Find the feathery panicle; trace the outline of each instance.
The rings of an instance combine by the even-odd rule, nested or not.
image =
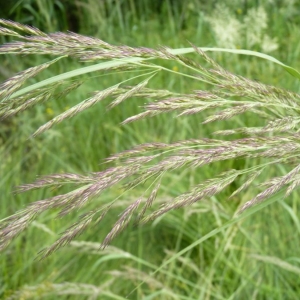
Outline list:
[[[95,214],[95,212],[90,212],[80,217],[80,220],[67,229],[58,240],[54,242],[51,246],[47,248],[42,250],[39,254],[40,259],[42,259],[46,257],[51,254],[51,253],[68,244],[76,237],[82,233],[89,225],[92,221],[93,217]]]
[[[129,89],[128,90],[127,92],[123,93],[116,98],[108,107],[110,109],[120,104],[120,103],[133,96],[141,90],[143,90],[148,83],[149,81],[155,74],[151,76],[137,85]]]
[[[25,34],[27,34],[39,36],[46,36],[46,34],[38,29],[34,27],[26,25],[16,22],[8,20],[0,19],[0,25],[7,27],[12,28],[15,30],[18,30]],[[14,33],[13,35],[15,35]]]
[[[19,37],[20,35],[16,32],[7,28],[1,27],[0,28],[0,35],[5,36],[5,35],[10,36]]]
[[[225,135],[237,134],[250,135],[262,135],[266,133],[279,133],[288,132],[296,128],[300,121],[299,117],[288,116],[286,117],[280,118],[270,121],[263,127],[251,127],[239,128],[232,130],[226,130],[218,131],[214,132],[214,134]]]
[[[230,170],[230,171],[220,174],[218,178],[215,178],[207,180],[193,188],[190,192],[181,195],[162,205],[160,208],[141,219],[139,223],[144,224],[155,219],[160,216],[172,210],[184,207],[192,204],[196,202],[201,200],[206,197],[210,197],[215,195],[222,191],[227,186],[234,181],[239,174],[236,170]]]
[[[58,58],[48,62],[40,65],[36,67],[32,67],[15,75],[4,82],[0,85],[0,102],[5,101],[10,98],[10,97],[15,91],[19,90],[26,80],[35,76],[40,72],[44,70],[50,66],[51,65],[57,62],[60,58]]]
[[[300,165],[296,167],[291,171],[285,175],[280,177],[272,184],[267,189],[260,193],[252,199],[244,204],[241,209],[241,211],[242,211],[257,203],[261,202],[267,198],[268,198],[280,190],[288,184],[294,181],[300,170]],[[288,194],[292,191],[289,190],[287,194]]]
[[[276,164],[284,164],[293,169],[285,175],[273,178],[258,185],[265,189],[241,207],[242,211],[286,188],[286,197],[300,185],[300,180],[298,159],[300,155],[300,138],[299,129],[300,95],[283,89],[271,86],[230,73],[205,54],[202,50],[192,45],[196,57],[192,59],[181,55],[176,55],[168,48],[153,49],[141,47],[115,46],[96,38],[88,37],[73,33],[59,33],[45,34],[34,28],[10,21],[0,20],[0,35],[10,35],[22,41],[11,42],[0,47],[0,54],[36,54],[58,56],[58,58],[36,67],[30,68],[17,74],[0,85],[0,118],[4,119],[35,105],[54,98],[63,97],[80,86],[83,80],[77,79],[71,82],[67,79],[89,72],[109,69],[113,71],[125,69],[143,71],[148,78],[137,84],[127,87],[123,85],[125,81],[97,92],[91,97],[65,111],[37,129],[33,136],[37,135],[109,97],[114,98],[108,107],[112,108],[132,97],[139,97],[147,100],[141,112],[124,120],[123,124],[167,113],[176,113],[178,118],[199,113],[199,121],[204,125],[214,121],[226,121],[227,129],[214,132],[224,136],[238,134],[238,138],[224,139],[210,139],[206,138],[185,140],[171,143],[145,143],[108,157],[105,162],[111,165],[103,171],[82,175],[66,173],[41,177],[32,183],[20,186],[16,192],[55,187],[68,186],[69,192],[34,202],[24,209],[0,222],[0,249],[3,249],[37,217],[45,211],[58,210],[58,216],[62,217],[75,210],[81,211],[105,191],[117,185],[122,185],[123,191],[127,193],[141,184],[150,186],[148,198],[144,193],[126,207],[100,245],[104,249],[116,236],[130,224],[144,224],[172,210],[188,206],[202,200],[219,194],[238,179],[244,179],[244,183],[232,192],[231,198],[235,197],[258,181],[260,174]],[[197,169],[207,165],[213,166],[218,161],[245,159],[260,163],[238,170],[228,170],[209,179],[196,183],[194,187],[184,193],[157,206],[159,199],[155,201],[164,177],[183,169]],[[162,89],[154,89],[146,87],[149,81],[158,71],[175,72],[158,64],[149,64],[147,60],[156,58],[172,61],[183,66],[187,73],[176,72],[177,75],[211,85],[208,90],[191,90],[184,94]],[[20,89],[26,80],[31,78],[64,56],[83,61],[111,60],[103,63],[100,69],[85,67],[82,72],[69,72],[67,77],[56,76],[39,84]],[[83,215],[66,230],[56,242],[41,253],[43,258],[70,242],[90,225],[95,225],[102,221],[110,210],[118,204],[117,199],[103,204]],[[261,119],[261,126],[234,128],[234,116],[246,116],[251,114]],[[210,69],[199,62],[199,57],[210,65]],[[140,75],[130,79],[137,79]]]
[[[133,203],[126,208],[111,230],[107,235],[103,241],[102,246],[102,248],[104,248],[108,245],[109,245],[113,238],[114,238],[122,231],[127,227],[134,213],[138,208],[141,201],[141,199],[139,199]]]
[[[32,135],[34,137],[44,132],[49,129],[56,124],[57,124],[68,118],[74,117],[76,115],[82,111],[94,105],[100,101],[111,95],[114,91],[118,89],[118,85],[115,85],[105,90],[98,92],[92,97],[87,99],[76,105],[64,112],[52,119],[48,122],[43,125],[35,131]]]
[[[115,46],[107,43],[99,39],[85,36],[71,32],[67,33],[58,32],[56,33],[46,34],[33,27],[28,26],[15,22],[3,20],[0,20],[0,25],[4,26],[0,28],[0,34],[13,36],[26,41],[11,42],[4,45],[0,48],[0,54],[31,54],[65,56],[73,57],[85,61],[97,61],[105,59],[116,59],[130,57],[141,57],[145,58],[156,57],[167,59],[167,57],[161,51],[143,47],[137,48],[126,46]],[[20,30],[22,34],[30,34],[30,36],[24,36],[6,28],[7,27],[13,28],[15,30]]]
[[[40,212],[35,210],[30,207],[29,207],[7,218],[0,221],[0,250],[1,250],[5,249],[12,240],[27,228],[29,224],[33,221]]]
[[[0,119],[4,120],[5,119],[25,110],[38,104],[46,102],[54,98],[58,99],[61,97],[65,96],[72,91],[76,89],[81,85],[82,81],[76,81],[70,84],[61,80],[60,82],[55,82],[50,84],[46,87],[37,89],[26,93],[21,96],[14,97],[12,98],[8,98],[0,103]],[[62,92],[57,91],[61,87],[66,87]]]
[[[85,184],[94,183],[96,179],[91,176],[85,176],[77,174],[66,173],[64,174],[53,174],[49,176],[44,176],[40,178],[33,183],[24,185],[21,185],[16,188],[16,193],[20,193],[31,190],[38,189],[42,187],[47,187],[60,186],[63,184],[81,184],[79,185]]]
[[[261,169],[252,173],[251,172],[249,177],[248,175],[248,179],[236,190],[230,195],[229,199],[230,199],[241,193],[241,192],[249,187],[257,177],[261,174],[264,169],[265,168],[261,168]]]
[[[48,101],[51,97],[51,89],[47,88],[44,92],[40,91],[38,95],[35,91],[34,95],[28,94],[27,95],[16,98],[7,105],[1,105],[0,103],[0,107],[4,107],[4,108],[0,110],[0,120],[4,120],[5,119],[13,116],[20,112],[21,112],[39,103]]]
[[[143,207],[139,213],[137,218],[136,220],[136,224],[139,224],[140,221],[144,216],[146,212],[152,205],[157,196],[157,193],[160,187],[160,182],[159,182],[152,191],[150,195],[146,201],[146,202]]]
[[[295,189],[299,187],[300,183],[300,177],[297,173],[297,175],[295,175],[292,181],[288,187],[285,194],[285,197],[288,197]]]
[[[61,217],[76,209],[80,209],[87,205],[92,199],[98,196],[105,190],[117,184],[125,181],[125,190],[133,188],[137,185],[147,181],[151,178],[159,178],[168,172],[172,172],[179,168],[196,168],[222,160],[235,159],[239,157],[254,158],[265,157],[277,159],[274,163],[284,162],[286,154],[292,152],[295,156],[299,151],[299,136],[290,137],[255,137],[229,141],[206,139],[179,141],[171,144],[157,143],[140,145],[131,150],[125,151],[110,157],[107,161],[111,163],[116,162],[118,166],[84,176],[75,174],[58,174],[44,177],[31,184],[20,186],[19,191],[70,184],[83,186],[68,193],[32,203],[28,208],[6,220],[2,225],[0,234],[2,247],[8,246],[9,241],[26,228],[37,215],[49,209],[59,208]],[[148,211],[156,197],[160,184],[154,187],[143,207],[139,209],[142,198],[140,198],[127,208],[123,213],[103,242],[103,246],[107,246],[116,235],[126,228],[135,212],[137,212],[136,224],[143,224],[160,216],[171,210],[190,205],[205,198],[218,194],[234,181],[239,176],[248,176],[246,182],[230,196],[235,196],[248,187],[271,162],[265,165],[241,170],[231,170],[196,185],[191,191],[181,195],[163,204],[153,212],[147,215]],[[45,256],[68,242],[90,224],[100,222],[114,203],[100,208],[101,214],[96,221],[93,222],[94,212],[87,215],[68,229],[49,251],[44,252]],[[285,176],[269,182],[268,189],[246,204],[242,210],[270,196],[289,183],[290,187],[288,193],[299,184],[298,167]]]

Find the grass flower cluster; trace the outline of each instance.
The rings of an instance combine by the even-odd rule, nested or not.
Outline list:
[[[0,34],[19,39],[0,46],[0,54],[29,55],[42,55],[55,57],[50,61],[23,71],[8,79],[0,85],[0,120],[5,119],[39,104],[63,97],[80,87],[88,79],[83,79],[82,75],[102,70],[111,72],[136,71],[137,75],[103,90],[95,91],[93,95],[56,116],[36,130],[32,135],[34,137],[45,132],[53,126],[84,111],[107,98],[112,99],[108,110],[133,97],[146,99],[141,112],[124,120],[123,125],[143,119],[173,112],[179,117],[197,114],[204,127],[207,123],[226,121],[228,129],[210,133],[215,137],[184,140],[170,143],[154,142],[138,145],[129,150],[114,154],[106,159],[107,168],[103,171],[86,174],[75,174],[69,173],[44,176],[31,183],[18,186],[17,192],[48,188],[73,187],[68,192],[34,202],[0,222],[0,250],[4,248],[44,211],[58,210],[58,216],[65,216],[74,211],[84,211],[94,199],[99,198],[103,192],[117,185],[121,185],[126,193],[143,184],[145,191],[124,210],[116,219],[115,223],[102,242],[101,247],[105,248],[121,232],[130,224],[139,225],[152,221],[170,211],[191,205],[206,198],[213,197],[229,187],[232,189],[230,198],[235,197],[250,187],[257,187],[256,196],[239,206],[239,213],[283,190],[288,197],[300,184],[300,165],[298,159],[300,152],[299,115],[300,107],[299,94],[242,77],[225,70],[207,55],[206,51],[224,51],[257,56],[270,60],[282,66],[299,80],[300,76],[297,71],[269,56],[251,51],[201,48],[193,46],[183,49],[170,49],[162,47],[158,49],[111,45],[99,39],[88,37],[73,33],[62,33],[46,34],[35,28],[10,21],[0,20]],[[195,184],[190,190],[163,203],[159,206],[155,205],[163,180],[168,174],[190,168],[196,169],[222,161],[246,159],[252,163],[244,168],[226,170],[212,178]],[[118,199],[83,213],[61,236],[54,244],[42,251],[41,256],[44,257],[68,243],[89,227],[102,221]],[[168,90],[151,88],[151,80],[161,72],[169,72],[206,84],[207,89],[192,90],[187,95]],[[67,57],[93,64],[24,87],[24,83],[58,61]],[[261,182],[259,176],[277,164],[285,165],[287,170],[285,175],[270,178]],[[260,118],[262,127],[235,127],[235,116]],[[158,61],[171,61],[183,67],[178,72],[154,62]],[[129,80],[139,80],[136,85],[126,85]],[[194,51],[193,58],[182,55]],[[233,189],[235,181],[242,182],[240,186]]]
[[[220,4],[217,4],[215,10],[212,15],[206,17],[213,31],[217,45],[221,47],[234,48],[245,46],[250,49],[257,48],[265,53],[269,53],[278,49],[278,41],[267,34],[268,30],[268,16],[264,7],[262,6],[254,7],[249,9],[242,19],[235,16],[235,12],[225,2]],[[241,13],[241,9],[238,9],[237,14]]]

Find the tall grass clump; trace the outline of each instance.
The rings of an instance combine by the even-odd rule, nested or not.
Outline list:
[[[41,252],[41,257],[45,257],[71,241],[89,227],[99,224],[113,207],[139,187],[140,195],[131,201],[121,214],[115,217],[115,223],[101,243],[101,249],[105,247],[129,225],[142,225],[154,220],[167,213],[217,195],[226,190],[230,192],[230,199],[238,199],[239,195],[249,188],[256,190],[255,195],[239,205],[235,218],[242,218],[245,210],[270,198],[279,193],[286,198],[300,185],[300,166],[298,159],[300,148],[299,122],[300,98],[299,94],[236,75],[224,69],[207,55],[208,51],[226,52],[258,57],[280,65],[299,81],[300,75],[298,71],[265,54],[243,50],[232,50],[220,48],[200,48],[194,45],[189,48],[173,49],[162,47],[155,49],[143,47],[115,46],[99,39],[68,32],[47,34],[36,28],[5,20],[0,20],[0,35],[18,39],[0,46],[0,54],[27,55],[38,55],[46,57],[48,61],[20,72],[3,82],[0,87],[0,119],[4,120],[31,108],[78,91],[82,85],[88,84],[90,74],[107,74],[122,73],[131,75],[126,79],[102,90],[96,91],[81,102],[67,109],[40,126],[29,138],[47,134],[47,130],[108,98],[110,102],[107,108],[111,109],[132,98],[142,98],[143,104],[139,113],[127,117],[121,124],[124,125],[144,119],[175,113],[177,117],[199,116],[199,122],[208,127],[211,122],[225,123],[226,129],[211,132],[210,136],[167,143],[150,141],[119,153],[112,153],[104,163],[106,167],[101,171],[84,174],[70,173],[59,173],[40,177],[34,182],[21,185],[15,189],[17,193],[49,188],[54,190],[56,195],[35,201],[0,222],[0,250],[4,249],[38,217],[45,212],[54,211],[61,218],[74,212],[82,212],[79,218],[50,246]],[[172,174],[188,169],[201,170],[208,166],[222,165],[226,161],[237,162],[234,168],[226,169],[212,177],[197,183],[187,191],[170,199],[161,198],[160,205],[156,205],[161,194],[161,186],[167,187]],[[167,72],[171,76],[181,76],[198,83],[200,88],[185,94],[170,90],[163,86],[159,88],[151,88],[151,82],[163,72]],[[59,61],[70,59],[88,64],[83,67],[31,84],[26,83]],[[114,186],[121,186],[121,195],[114,200],[91,207],[92,202]],[[269,176],[277,165],[284,166],[285,174],[278,176]],[[257,118],[259,126],[246,126],[242,118]],[[180,69],[169,66],[170,61],[179,65]],[[239,161],[248,161],[239,168]],[[183,55],[194,52],[193,56]]]

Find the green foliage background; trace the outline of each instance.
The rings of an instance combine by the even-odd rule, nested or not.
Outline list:
[[[227,201],[223,200],[230,191],[187,208],[170,213],[153,223],[140,228],[129,228],[112,243],[121,250],[95,251],[102,239],[112,224],[108,221],[84,233],[80,239],[41,262],[34,260],[37,252],[55,240],[55,236],[69,225],[47,213],[37,221],[7,249],[0,255],[0,299],[4,298],[28,286],[34,287],[19,295],[14,299],[56,299],[57,287],[53,284],[84,283],[97,287],[102,286],[106,292],[96,299],[123,299],[130,293],[129,299],[297,299],[300,292],[300,231],[298,194],[294,193],[287,201],[280,200],[245,219],[225,228],[183,254],[177,255],[180,251],[229,221],[240,203],[253,196],[250,190],[241,197]],[[201,126],[202,115],[177,119],[170,115],[120,126],[120,122],[138,112],[142,103],[132,100],[110,111],[105,110],[108,102],[99,104],[78,116],[55,127],[34,139],[27,140],[38,126],[73,104],[78,102],[95,89],[101,90],[127,77],[124,73],[116,75],[95,76],[90,85],[71,96],[48,105],[43,105],[1,123],[0,130],[0,217],[5,218],[32,201],[56,194],[55,190],[16,195],[12,193],[14,187],[23,183],[32,182],[37,176],[60,172],[91,172],[104,168],[99,162],[110,154],[118,152],[144,142],[167,142],[191,138],[208,137],[210,132],[226,128],[226,122]],[[110,43],[121,45],[156,47],[163,45],[179,48],[188,46],[188,41],[198,46],[216,47],[217,41],[204,17],[213,13],[215,3],[204,1],[146,1],[98,1],[94,0],[66,1],[20,1],[6,1],[0,12],[0,17],[35,26],[46,32],[64,31],[69,30],[100,38]],[[268,13],[269,21],[268,34],[278,39],[279,47],[272,55],[299,70],[299,10],[298,4],[286,5],[285,1],[225,1],[237,18],[242,18],[252,7],[263,6]],[[299,92],[299,83],[279,67],[252,57],[243,57],[226,54],[211,54],[219,63],[233,72],[263,82]],[[201,169],[178,173],[163,185],[161,197],[175,196],[187,190],[196,183],[231,167],[242,168],[248,161],[235,161]],[[4,80],[15,73],[41,62],[45,58],[27,56],[23,57],[1,56],[0,77]],[[158,77],[152,82],[153,86],[183,92],[203,88],[186,79],[166,74]],[[38,79],[43,79],[80,66],[70,60],[64,60],[43,73]],[[118,197],[122,191],[116,190],[105,194],[95,202],[102,203]],[[253,119],[236,119],[237,124],[252,126],[260,121]],[[60,295],[61,299],[90,299],[88,295]],[[123,197],[119,209],[110,214],[118,215],[129,201]],[[272,171],[279,175],[284,174],[284,168],[280,166]],[[175,257],[164,268],[157,269],[172,257]],[[173,65],[174,71],[181,67]],[[68,289],[75,291],[76,287],[72,286]],[[111,279],[111,284],[104,286]]]

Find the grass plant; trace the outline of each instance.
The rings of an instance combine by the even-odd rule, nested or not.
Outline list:
[[[40,64],[8,79],[1,87],[1,114],[4,122],[12,122],[9,128],[19,127],[17,133],[7,140],[1,154],[4,158],[2,186],[16,185],[20,191],[35,190],[30,194],[21,194],[16,196],[26,207],[14,215],[21,205],[14,203],[0,210],[6,212],[1,225],[1,244],[4,249],[12,239],[28,227],[27,233],[23,234],[4,251],[2,292],[9,299],[67,296],[82,298],[122,299],[126,296],[138,299],[210,299],[264,298],[271,295],[275,299],[281,299],[284,290],[288,298],[294,299],[299,292],[297,286],[299,270],[294,249],[298,249],[299,220],[297,214],[297,197],[293,191],[298,185],[298,93],[289,91],[236,75],[224,69],[207,55],[204,48],[177,49],[116,46],[98,39],[75,34],[46,34],[34,28],[3,20],[1,32],[22,40],[0,48],[3,53],[44,55]],[[73,60],[85,61],[87,67],[78,67],[75,72],[49,77],[50,69]],[[24,258],[52,241],[52,245],[40,252],[41,258],[64,246],[58,254],[54,253],[44,261],[24,264]],[[298,79],[298,72],[269,56],[262,56],[279,64],[277,70],[283,67]],[[22,269],[11,278],[10,266],[16,265],[16,256]],[[25,272],[40,277],[30,283],[19,275]],[[58,169],[63,172],[41,177],[34,182],[35,174],[55,173]],[[18,156],[19,160],[11,170],[9,162]],[[34,161],[44,161],[48,166],[47,171]],[[120,237],[112,242],[116,247],[107,245],[122,231]],[[14,182],[10,179],[17,173],[22,174]],[[126,226],[140,224],[144,225],[124,230]],[[106,162],[97,167],[97,162],[106,157]],[[196,52],[193,56],[182,55],[191,51]],[[91,94],[83,102],[79,102],[87,93]],[[90,278],[95,271],[100,277]],[[56,232],[64,232],[57,240]],[[41,80],[34,84],[37,74]],[[173,125],[166,131],[166,123]],[[101,133],[100,143],[95,138]],[[20,257],[20,250],[27,249]],[[107,61],[99,64],[100,58]],[[31,135],[35,137],[24,142]],[[224,200],[231,196],[231,202]],[[156,256],[152,253],[166,253]],[[2,195],[8,197],[8,191]]]

